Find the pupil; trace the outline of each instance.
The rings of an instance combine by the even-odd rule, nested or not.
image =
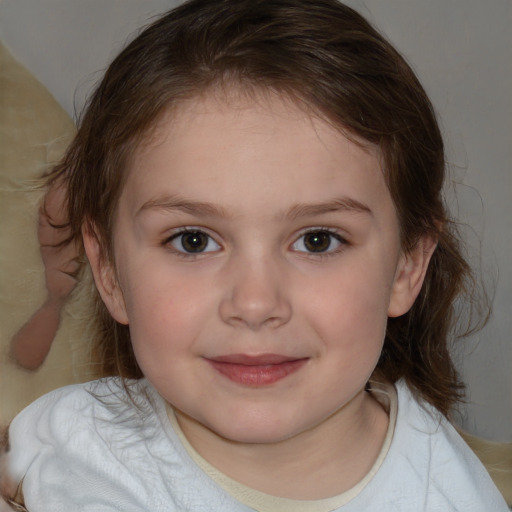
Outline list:
[[[182,244],[184,248],[187,252],[202,252],[206,248],[207,244],[207,236],[200,232],[192,232],[183,235],[182,240]]]
[[[322,252],[328,249],[330,245],[330,234],[323,232],[315,232],[306,235],[304,243],[307,249],[312,252]]]

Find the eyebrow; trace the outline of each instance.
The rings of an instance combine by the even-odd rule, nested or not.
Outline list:
[[[357,200],[347,197],[340,198],[325,202],[316,204],[297,204],[285,213],[284,217],[295,221],[298,218],[312,216],[317,216],[328,213],[337,212],[346,212],[359,213],[373,215],[371,209],[366,205]]]
[[[150,210],[179,211],[192,215],[210,217],[217,217],[227,219],[233,218],[233,215],[221,206],[206,202],[191,200],[177,196],[163,196],[163,197],[152,199],[144,203],[137,212],[136,216],[145,211]],[[366,205],[357,200],[347,197],[343,197],[324,202],[311,204],[305,203],[300,203],[293,206],[289,209],[279,214],[279,218],[294,220],[305,217],[319,216],[323,214],[335,212],[343,212],[360,213],[369,215],[373,215],[371,209]]]
[[[176,210],[193,215],[215,217],[228,218],[233,217],[225,209],[217,205],[211,203],[189,200],[175,196],[166,196],[146,201],[139,209],[136,214],[137,215],[145,211],[154,209],[159,210]]]

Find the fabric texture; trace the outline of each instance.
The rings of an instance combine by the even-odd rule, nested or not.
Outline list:
[[[90,331],[89,300],[92,280],[87,272],[76,290],[62,317],[61,325],[46,361],[37,372],[28,372],[15,364],[9,354],[11,339],[44,302],[46,294],[44,269],[37,235],[38,211],[44,191],[36,186],[37,180],[55,163],[59,161],[75,132],[74,122],[39,81],[14,58],[0,40],[0,425],[7,425],[17,413],[40,396],[59,387],[89,380],[98,375],[90,364],[89,341],[94,334]]]
[[[168,417],[165,403],[146,380],[133,381],[128,384],[129,395],[117,378],[110,378],[60,389],[41,398],[16,417],[10,428],[9,471],[16,482],[22,482],[26,508],[31,512],[85,512],[206,511],[241,512],[255,510],[238,502],[203,472],[190,456],[172,427]],[[449,423],[434,409],[415,400],[405,385],[400,382],[396,385],[398,398],[398,409],[394,436],[385,459],[375,474],[354,498],[337,510],[341,512],[359,512],[363,510],[378,510],[382,512],[490,512],[506,512],[508,508],[482,465]]]

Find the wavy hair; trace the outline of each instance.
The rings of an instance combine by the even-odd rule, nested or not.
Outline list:
[[[404,377],[411,389],[446,414],[461,395],[462,387],[450,355],[450,344],[456,338],[454,305],[457,296],[473,291],[470,269],[462,254],[458,233],[445,208],[442,191],[446,173],[443,142],[433,107],[412,69],[392,45],[355,11],[335,0],[191,0],[172,10],[143,30],[114,60],[89,101],[76,136],[62,162],[54,170],[49,180],[64,179],[68,187],[69,218],[74,240],[80,241],[83,225],[95,233],[106,257],[112,259],[113,219],[125,179],[128,160],[162,116],[185,99],[192,99],[218,86],[250,90],[270,90],[287,96],[346,133],[378,146],[383,157],[386,179],[399,219],[403,250],[411,250],[421,236],[430,235],[438,241],[422,290],[409,313],[389,320],[383,351],[375,373],[392,382]],[[128,327],[114,322],[98,296],[96,318],[98,325],[97,351],[105,374],[136,378],[143,376],[132,351]]]

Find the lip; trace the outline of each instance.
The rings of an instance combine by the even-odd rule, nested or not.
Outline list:
[[[299,370],[308,360],[308,358],[296,358],[288,356],[276,354],[246,355],[248,354],[231,354],[205,359],[218,373],[236,383],[244,386],[253,387],[261,387],[273,384],[283,379]]]

